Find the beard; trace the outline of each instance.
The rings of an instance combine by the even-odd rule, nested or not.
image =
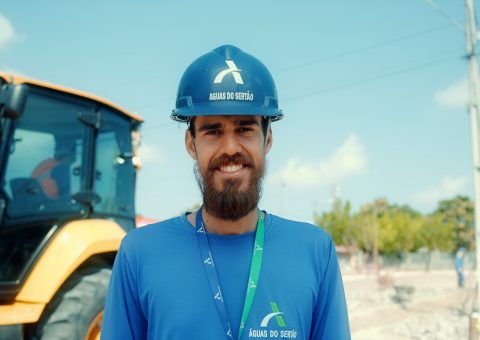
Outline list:
[[[258,204],[261,194],[261,185],[266,166],[264,161],[260,166],[256,166],[252,159],[243,154],[238,153],[231,156],[225,155],[211,161],[204,175],[199,168],[198,162],[195,164],[194,169],[195,176],[203,197],[203,205],[206,211],[213,216],[222,220],[235,221],[245,216],[253,210]],[[214,182],[214,175],[217,168],[229,164],[241,164],[251,170],[246,189],[240,190],[242,182],[240,179],[231,179],[223,180],[221,184],[222,189],[217,189]]]

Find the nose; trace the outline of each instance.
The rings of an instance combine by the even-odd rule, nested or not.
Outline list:
[[[225,133],[223,138],[222,141],[222,148],[223,153],[229,155],[233,155],[242,151],[242,149],[241,145],[238,140],[238,139],[234,133]]]

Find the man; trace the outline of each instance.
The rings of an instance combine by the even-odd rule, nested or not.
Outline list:
[[[186,150],[196,162],[195,172],[203,197],[203,205],[198,211],[135,230],[126,236],[116,258],[105,309],[102,333],[102,339],[163,339],[167,340],[264,339],[350,339],[350,334],[343,287],[334,246],[329,236],[319,228],[308,224],[286,220],[258,209],[266,156],[272,145],[272,131],[269,122],[281,119],[284,115],[278,108],[276,89],[271,75],[261,62],[232,45],[218,48],[194,61],[187,69],[182,77],[172,118],[189,124],[185,137]]]
[[[457,275],[457,284],[459,288],[463,288],[464,286],[464,261],[465,251],[466,251],[464,247],[460,247],[457,251],[455,257],[455,268]]]
[[[70,179],[71,165],[75,162],[76,150],[75,140],[65,137],[56,137],[55,152],[53,158],[46,159],[36,166],[32,173],[31,177],[37,180],[41,187],[45,196],[52,200],[65,199],[69,198],[70,194],[70,185],[71,181]]]

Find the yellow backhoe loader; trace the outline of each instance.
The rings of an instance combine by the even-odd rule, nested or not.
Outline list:
[[[98,97],[78,91],[0,72],[0,339],[98,339],[107,289],[113,261],[122,237],[135,226],[134,198],[136,169],[140,166],[135,152],[142,118]]]

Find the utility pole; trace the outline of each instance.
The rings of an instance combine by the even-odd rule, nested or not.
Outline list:
[[[375,273],[378,275],[379,271],[379,261],[378,240],[378,214],[377,203],[376,199],[373,203],[372,215],[373,219],[373,260]]]
[[[474,219],[475,223],[476,268],[476,296],[475,307],[478,312],[480,297],[480,209],[480,166],[479,133],[479,97],[478,74],[478,67],[476,57],[476,45],[477,35],[474,10],[474,4],[473,0],[466,0],[467,21],[466,34],[466,47],[469,64],[470,77],[469,82],[469,111],[471,123],[472,147],[474,174],[475,215]]]

